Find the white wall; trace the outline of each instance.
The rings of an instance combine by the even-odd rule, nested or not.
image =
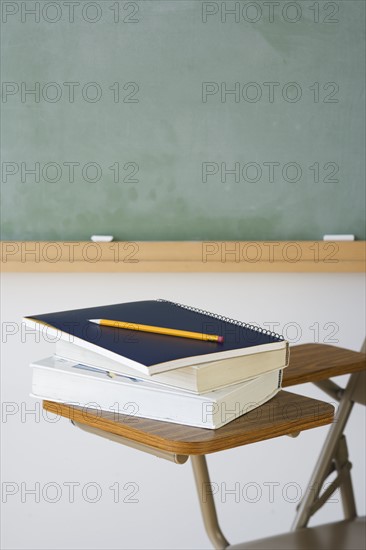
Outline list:
[[[23,315],[109,303],[162,297],[260,324],[278,322],[277,330],[285,330],[290,341],[306,342],[325,341],[334,329],[333,343],[358,351],[365,335],[364,280],[362,275],[351,274],[4,274],[2,281],[2,397],[3,401],[2,440],[3,525],[2,526],[3,549],[116,549],[211,548],[200,517],[190,463],[180,466],[84,433],[74,427],[64,418],[53,424],[43,417],[34,400],[28,396],[31,384],[30,361],[52,353],[53,345],[23,334],[18,325]],[[221,488],[216,500],[223,533],[233,543],[288,530],[294,516],[298,491],[303,491],[328,428],[324,427],[302,433],[297,439],[284,437],[211,455],[208,460],[212,481]],[[352,459],[358,512],[365,514],[365,412],[357,404],[347,430]],[[316,518],[316,522],[341,518],[340,502],[328,503]],[[297,392],[329,400],[324,394],[309,385],[296,387]],[[138,486],[137,503],[127,502],[131,488],[125,486],[128,481]],[[222,493],[221,482],[230,490],[239,484],[239,502],[235,502],[235,495]],[[33,487],[40,483],[40,502],[24,491]],[[99,484],[101,499],[96,503],[87,502],[96,495],[90,482]],[[76,482],[74,502],[69,502],[69,482]],[[119,503],[114,503],[114,493],[109,487],[120,487]],[[276,483],[273,502],[269,501],[269,483]],[[51,503],[58,486],[60,499]],[[4,490],[12,487],[15,494],[7,496]],[[25,414],[25,408],[37,412]],[[333,500],[340,501],[337,493]],[[314,332],[318,325],[319,335]]]

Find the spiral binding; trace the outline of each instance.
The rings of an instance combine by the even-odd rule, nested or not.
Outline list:
[[[157,302],[162,302],[169,303],[184,309],[208,316],[214,319],[216,319],[239,326],[257,332],[268,335],[269,336],[280,341],[284,341],[284,337],[276,332],[272,331],[247,323],[240,321],[221,315],[215,314],[211,312],[198,308],[163,299],[158,299]]]

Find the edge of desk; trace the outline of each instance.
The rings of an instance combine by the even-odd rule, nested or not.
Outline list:
[[[188,455],[199,455],[212,453],[284,435],[289,435],[331,423],[334,417],[334,407],[328,403],[288,392],[281,391],[270,401],[217,430],[198,428],[166,422],[111,413],[76,407],[50,401],[43,401],[43,408],[47,411],[80,423],[85,424],[154,448],[172,453]]]

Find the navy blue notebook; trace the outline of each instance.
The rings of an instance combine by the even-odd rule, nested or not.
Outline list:
[[[185,366],[194,365],[260,352],[286,348],[287,344],[280,335],[245,323],[165,300],[149,300],[50,313],[25,317],[27,324],[36,324],[40,330],[47,330],[47,334],[56,334],[61,338],[138,370],[147,374],[154,374]],[[223,344],[144,332],[132,331],[97,325],[87,320],[100,318],[170,328],[223,336]]]

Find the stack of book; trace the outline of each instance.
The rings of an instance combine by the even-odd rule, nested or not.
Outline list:
[[[282,370],[287,366],[289,357],[288,344],[280,335],[245,323],[165,300],[150,300],[29,316],[24,319],[27,325],[55,338],[56,344],[55,355],[32,363],[33,372],[32,395],[38,398],[85,407],[205,428],[216,429],[261,405],[276,395],[281,388]],[[210,341],[128,329],[106,326],[90,320],[108,319],[117,322],[131,323],[130,328],[143,325],[219,336],[219,341]]]

